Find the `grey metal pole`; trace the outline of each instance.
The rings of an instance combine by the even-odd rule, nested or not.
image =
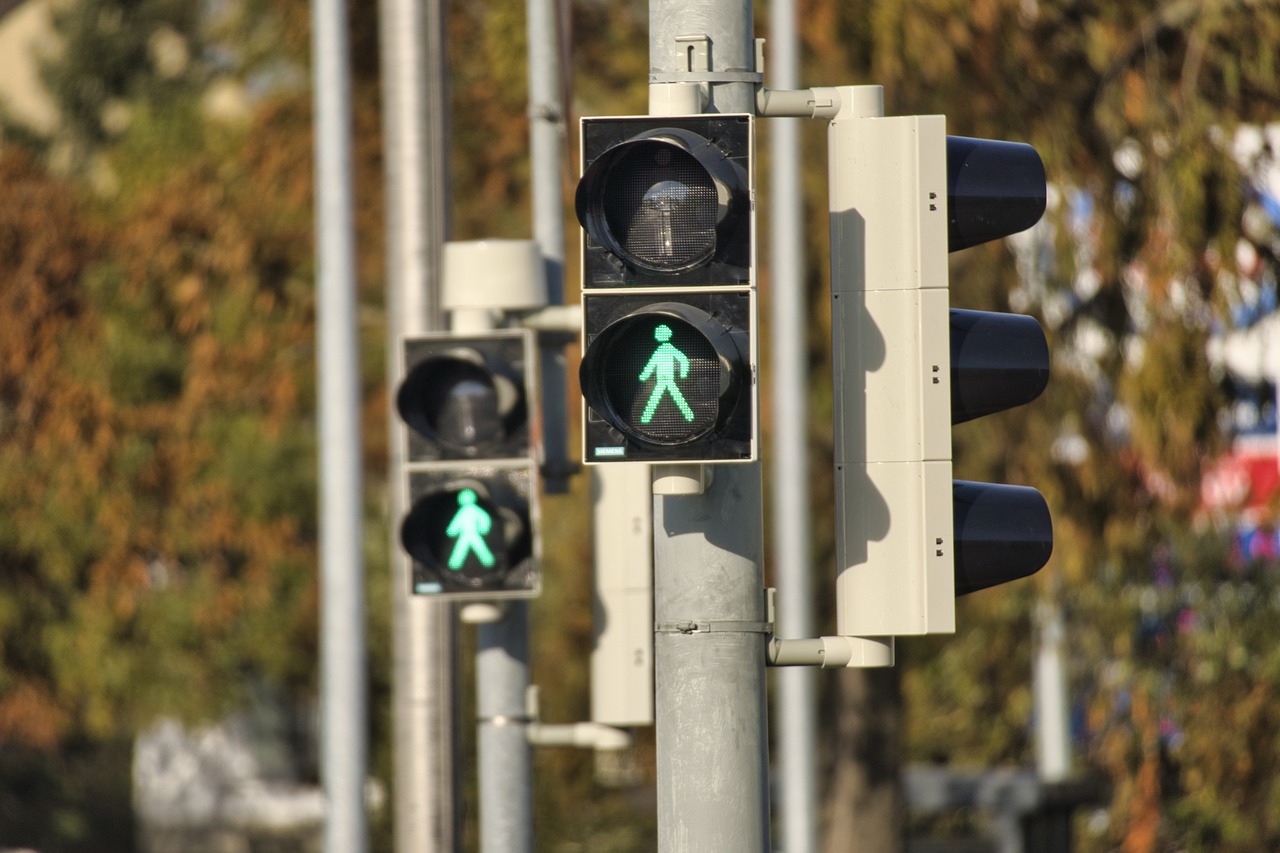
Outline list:
[[[650,83],[700,82],[706,85],[708,97],[706,111],[721,113],[754,113],[756,84],[761,80],[755,68],[755,48],[752,0],[650,0]],[[702,67],[704,63],[710,66],[706,71]]]
[[[543,255],[549,306],[563,303],[565,241],[563,183],[563,162],[565,123],[562,89],[561,51],[557,0],[527,0],[527,22],[532,210],[534,238]],[[545,457],[542,468],[544,489],[551,493],[567,493],[572,466],[567,455],[568,437],[566,406],[567,389],[563,346],[556,343],[540,348],[543,444]]]
[[[765,682],[766,617],[763,587],[759,464],[720,465],[708,490],[702,495],[655,497],[655,554],[655,707],[659,853],[703,853],[707,851],[762,853],[770,849]]]
[[[770,351],[773,411],[774,559],[777,594],[776,632],[779,637],[807,638],[816,635],[812,593],[811,517],[807,470],[807,369],[804,231],[800,138],[801,118],[770,119],[771,179],[769,186],[772,327]],[[818,672],[809,667],[788,667],[775,672],[774,703],[782,852],[817,853],[816,693]],[[786,90],[800,87],[795,0],[774,0],[770,7],[769,72],[771,85]]]
[[[320,458],[321,680],[321,763],[327,804],[324,839],[326,853],[358,853],[368,848],[364,787],[367,770],[367,686],[365,676],[364,578],[361,529],[363,521],[358,343],[355,274],[354,197],[352,163],[351,92],[345,4],[339,0],[312,0],[316,170],[317,318],[317,355]]]
[[[1071,744],[1069,702],[1064,649],[1065,629],[1061,606],[1050,598],[1037,604],[1035,615],[1037,629],[1037,650],[1033,665],[1033,686],[1035,698],[1036,733],[1036,763],[1039,780],[1050,783],[1065,782],[1071,775],[1070,749]]]
[[[483,853],[531,853],[533,846],[531,749],[528,738],[529,716],[525,705],[529,683],[529,603],[517,600],[506,604],[502,619],[477,626],[477,698],[481,844]],[[564,234],[561,178],[564,123],[560,84],[560,55],[555,3],[551,0],[527,0],[527,24],[533,232],[543,259],[549,304],[563,302]],[[546,486],[549,491],[568,491],[568,474],[564,358],[559,345],[541,348],[541,380]]]
[[[526,731],[530,722],[526,706],[526,693],[529,683],[529,609],[526,602],[513,602],[500,621],[479,625],[477,631],[477,692],[480,837],[482,853],[531,853],[533,847],[531,750]]]
[[[766,609],[763,591],[760,464],[715,465],[713,481],[702,494],[664,495],[654,497],[654,648],[659,852],[696,853],[721,850],[743,853],[765,853],[770,845],[765,685]],[[707,112],[754,112],[757,82],[751,0],[650,0],[650,83],[696,84],[705,89]]]
[[[484,603],[473,608],[486,619],[492,619],[488,611],[497,610],[496,619],[477,623],[476,694],[480,853],[531,853],[533,844],[531,751],[527,731],[530,720],[525,704],[529,683],[529,602],[515,600],[496,608]],[[491,328],[489,311],[453,311],[451,331],[464,334],[481,333]],[[468,621],[468,608],[463,608],[462,619]]]
[[[389,385],[399,381],[401,337],[442,328],[439,298],[448,191],[446,160],[447,140],[444,34],[444,4],[439,0],[381,0],[380,13],[387,215],[387,317]],[[456,754],[455,617],[451,604],[411,595],[407,560],[392,559],[393,708],[395,781],[394,792],[395,849],[403,853],[452,853],[460,847],[455,778]],[[404,426],[394,414],[390,417],[389,468],[393,475],[401,469]],[[391,488],[389,512],[395,529],[407,510],[400,489]],[[392,530],[391,554],[399,552],[398,529]]]

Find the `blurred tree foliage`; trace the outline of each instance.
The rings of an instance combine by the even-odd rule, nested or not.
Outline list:
[[[805,0],[799,3],[806,85],[884,84],[888,113],[946,113],[951,133],[1030,141],[1041,151],[1056,192],[1037,238],[970,249],[952,259],[954,304],[1036,313],[1054,347],[1054,378],[1041,402],[956,430],[957,476],[1038,485],[1055,512],[1056,556],[1039,578],[962,601],[957,637],[903,642],[894,673],[831,675],[826,766],[828,850],[856,849],[848,824],[869,744],[888,757],[975,765],[1030,762],[1032,606],[1047,595],[1067,608],[1080,706],[1081,765],[1110,781],[1110,802],[1082,837],[1084,850],[1253,850],[1280,847],[1280,774],[1275,758],[1280,660],[1267,642],[1279,594],[1274,564],[1233,559],[1225,536],[1198,516],[1200,470],[1223,446],[1220,385],[1205,356],[1207,339],[1226,310],[1237,241],[1253,201],[1228,145],[1238,124],[1271,120],[1280,101],[1280,1],[1107,2],[1074,0]],[[89,850],[104,837],[102,762],[157,713],[209,720],[237,703],[245,676],[266,677],[305,697],[314,691],[316,636],[313,312],[308,3],[296,0],[196,4],[164,0],[104,0],[62,5],[56,22],[65,47],[44,69],[64,124],[48,141],[14,133],[0,155],[0,566],[0,825],[45,850]],[[529,234],[523,2],[480,0],[451,6],[453,239]],[[387,731],[383,358],[380,134],[376,21],[367,3],[353,14],[360,246],[376,728]],[[547,591],[535,607],[534,669],[548,721],[586,718],[586,656],[590,640],[584,477],[570,495],[546,500]],[[646,110],[647,12],[643,3],[565,2],[572,117]],[[651,850],[653,805],[640,794],[600,790],[585,753],[538,754],[539,850]],[[831,506],[824,129],[805,128],[812,384],[811,469],[815,508]],[[816,524],[815,564],[832,563],[831,524]],[[567,191],[577,167],[573,120],[566,135]],[[639,750],[639,769],[652,781],[652,743]],[[381,737],[378,768],[386,780],[390,745]],[[1274,231],[1257,243],[1274,266]],[[577,277],[570,237],[568,292]]]
[[[66,767],[98,768],[101,749],[129,760],[117,746],[162,713],[193,722],[215,720],[243,700],[247,679],[266,678],[305,702],[314,695],[317,648],[315,386],[310,93],[307,88],[307,3],[224,3],[215,17],[200,3],[122,0],[61,5],[54,21],[64,48],[44,71],[64,123],[54,137],[0,148],[0,277],[5,281],[0,373],[0,562],[6,569],[0,600],[0,772],[19,774],[0,784],[2,842],[56,850],[122,849],[130,815],[105,812],[91,782],[63,777]],[[361,304],[370,518],[372,655],[386,661],[385,528],[380,513],[385,463],[380,206],[382,182],[376,71],[376,21],[364,15],[353,33],[356,61]],[[373,690],[386,693],[386,665],[376,665]]]

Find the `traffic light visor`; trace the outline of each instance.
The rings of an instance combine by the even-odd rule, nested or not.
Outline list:
[[[1052,552],[1052,520],[1044,497],[1035,489],[1030,487],[960,481],[953,481],[954,536],[956,540],[955,571],[955,595],[962,595],[1031,575],[1046,564]]]
[[[416,365],[407,375],[397,395],[397,407],[403,419],[412,429],[456,458],[472,458],[500,450],[527,420],[527,409],[520,383],[490,366],[480,352],[464,347],[435,354]]]
[[[1048,384],[1050,359],[1046,338],[1038,322],[1031,316],[951,308],[949,312],[951,376],[951,423],[957,424],[1022,405],[1036,399]]]
[[[1047,183],[1043,163],[1035,149],[1027,144],[1005,141],[946,136],[948,187],[948,251],[953,252],[1023,231],[1037,223],[1045,211]]]
[[[706,138],[686,129],[666,127],[645,131],[611,147],[586,167],[574,200],[579,221],[593,239],[633,268],[652,273],[677,273],[705,265],[717,257],[730,240],[742,217],[749,215],[750,204],[748,178],[742,167]]]

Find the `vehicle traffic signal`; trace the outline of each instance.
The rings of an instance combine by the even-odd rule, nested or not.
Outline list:
[[[949,253],[1023,231],[1035,225],[1045,212],[1047,187],[1043,163],[1033,146],[1014,142],[946,136],[948,232]],[[1023,315],[952,308],[949,313],[952,425],[1032,402],[1045,389],[1049,376],[1049,351],[1045,336],[1036,319]],[[1046,502],[1039,492],[1030,487],[957,481],[953,485],[956,595],[964,594],[1035,573],[1048,561],[1052,551],[1052,522]]]
[[[402,487],[407,490],[407,513],[401,523],[400,542],[412,563],[413,593],[452,598],[530,597],[537,594],[540,586],[537,487],[533,345],[530,331],[516,330],[464,336],[444,334],[407,338],[403,345],[404,372],[396,400],[406,443]]]
[[[833,332],[836,425],[837,617],[840,635],[873,637],[954,632],[955,596],[1031,574],[1045,564],[1052,549],[1051,521],[1043,498],[1032,488],[952,480],[951,425],[1034,400],[1047,382],[1049,350],[1034,318],[949,308],[948,253],[1031,227],[1044,211],[1046,183],[1041,159],[1029,145],[946,136],[944,116],[852,117],[834,119],[830,130]]]
[[[579,381],[585,398],[584,455],[585,462],[722,462],[754,460],[756,453],[756,392],[753,119],[750,115],[705,115],[701,116],[584,118],[582,124],[583,175],[576,191],[575,208],[583,229],[583,355]]]

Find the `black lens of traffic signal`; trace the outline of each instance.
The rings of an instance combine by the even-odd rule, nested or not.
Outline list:
[[[424,404],[431,430],[444,442],[456,446],[483,446],[499,440],[503,435],[502,423],[498,408],[498,395],[490,375],[471,366],[461,366],[450,375],[441,377],[426,387],[427,399]]]
[[[1022,405],[1036,399],[1045,388],[1049,379],[1050,359],[1046,338],[1038,322],[1031,316],[953,308],[949,311],[951,375],[951,423],[957,424]]]
[[[693,156],[672,144],[661,141],[645,141],[629,146],[610,170],[603,191],[604,216],[609,229],[621,249],[632,259],[647,267],[661,269],[683,269],[709,260],[716,248],[717,194],[712,177]]]
[[[949,253],[1023,231],[1035,225],[1044,213],[1047,196],[1046,176],[1042,160],[1033,146],[1015,142],[948,136],[946,142],[948,181]]]
[[[744,150],[731,155],[726,151],[742,147],[735,120],[699,120],[700,132],[684,127],[647,128],[632,136],[609,141],[603,149],[593,153],[575,193],[575,210],[585,230],[600,247],[635,273],[643,275],[676,276],[712,266],[717,262],[741,267],[749,263],[742,253],[749,246],[751,202]],[[720,274],[729,278],[719,284],[742,281],[742,269],[721,269]]]
[[[409,372],[397,395],[397,407],[403,419],[417,433],[438,447],[446,458],[475,458],[486,454],[515,455],[508,446],[527,424],[527,405],[521,385],[514,379],[490,367],[481,353],[467,347],[426,358]]]
[[[955,565],[955,594],[962,595],[1031,575],[1046,564],[1052,552],[1052,520],[1045,500],[1037,490],[1029,487],[953,480],[953,519],[956,544]]]

